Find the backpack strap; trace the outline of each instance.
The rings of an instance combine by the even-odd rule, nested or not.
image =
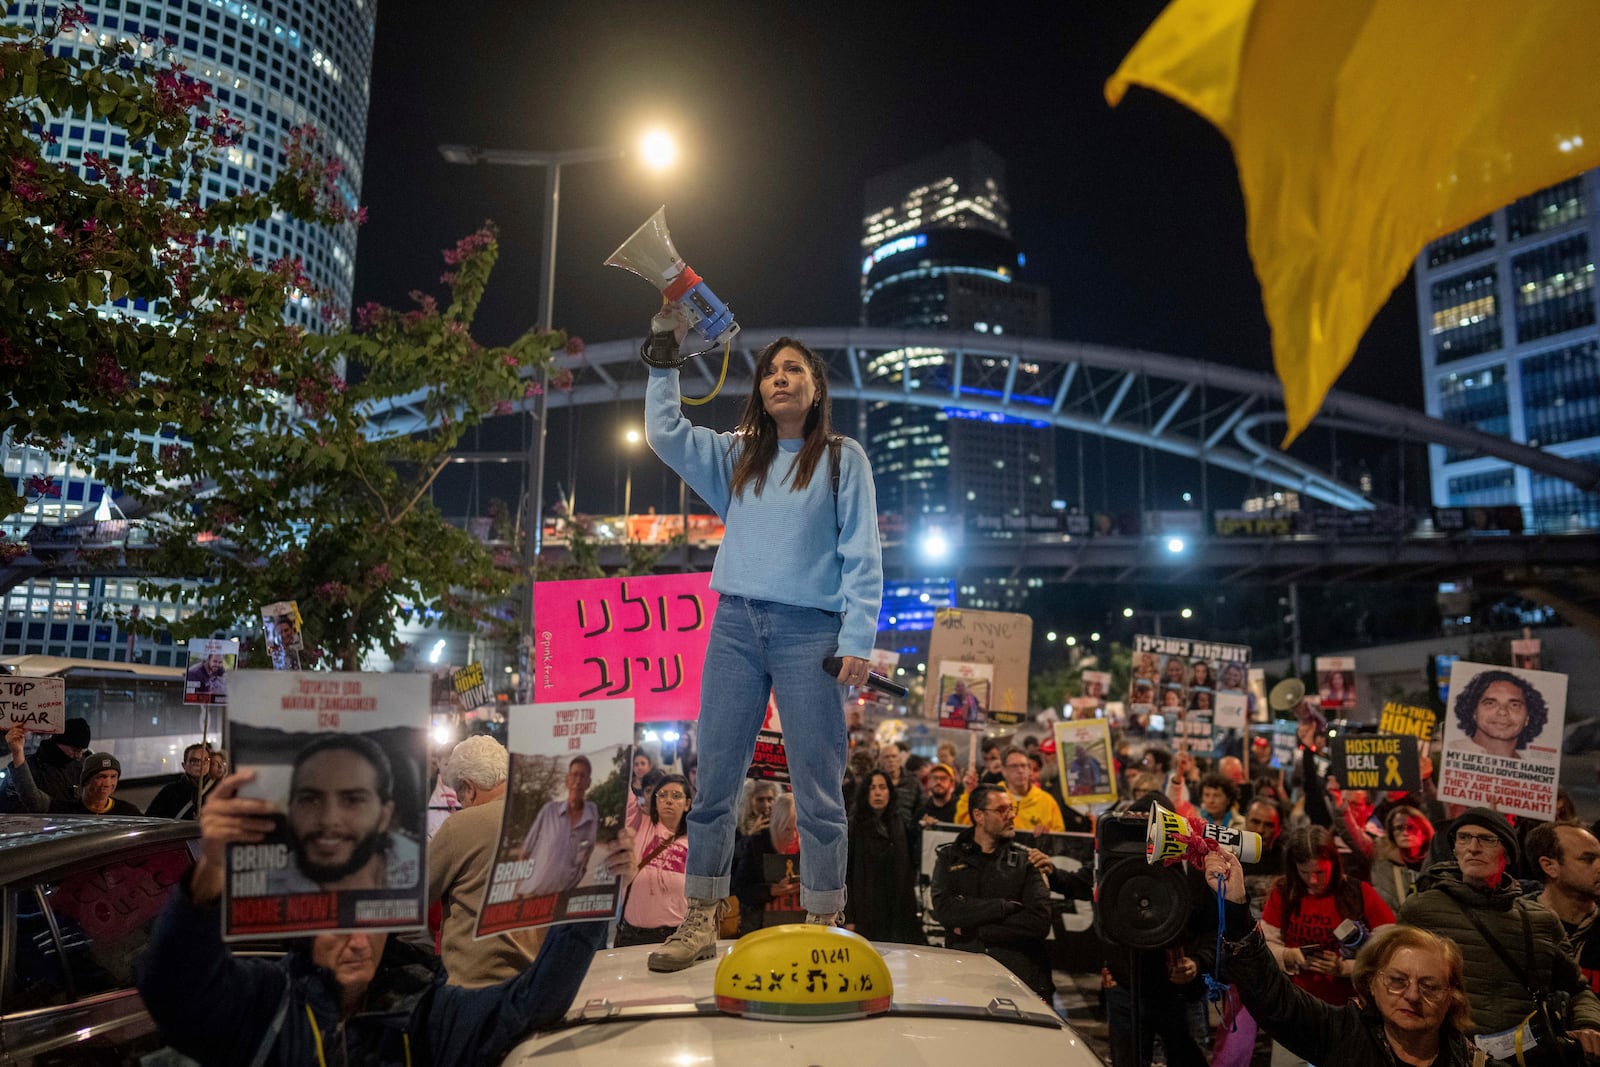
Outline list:
[[[831,482],[832,492],[836,521],[836,529],[842,530],[842,524],[838,516],[838,501],[841,477],[841,456],[843,436],[835,434],[830,436],[828,442]]]

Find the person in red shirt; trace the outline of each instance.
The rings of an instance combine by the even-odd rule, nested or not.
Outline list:
[[[1394,922],[1394,914],[1371,885],[1345,875],[1339,862],[1336,841],[1325,827],[1309,826],[1290,835],[1284,850],[1284,875],[1272,888],[1263,907],[1261,922],[1270,951],[1297,986],[1335,1007],[1349,1002],[1354,991],[1350,978],[1353,972],[1355,950],[1369,932]],[[1335,931],[1347,920],[1360,925],[1361,933],[1342,938]]]

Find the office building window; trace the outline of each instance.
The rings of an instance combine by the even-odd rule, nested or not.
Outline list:
[[[1432,321],[1430,330],[1435,346],[1436,362],[1443,363],[1502,348],[1500,320],[1496,294],[1497,270],[1492,265],[1434,282],[1430,290]]]
[[[1429,245],[1426,252],[1426,261],[1429,268],[1435,268],[1495,246],[1495,235],[1492,215],[1482,218],[1454,232],[1436,240]]]
[[[1530,473],[1530,490],[1534,526],[1541,532],[1600,528],[1600,496],[1583,492],[1569,482],[1537,473]],[[1573,457],[1576,461],[1600,466],[1600,451]]]
[[[1515,494],[1515,475],[1512,468],[1507,467],[1448,478],[1447,487],[1450,506],[1486,506],[1516,503]]]
[[[1509,436],[1510,432],[1507,380],[1504,365],[1497,365],[1480,371],[1443,376],[1439,381],[1440,419],[1459,425],[1468,426],[1502,437]],[[1445,462],[1454,462],[1474,455],[1471,451],[1447,447]]]
[[[1514,241],[1526,236],[1542,233],[1587,215],[1587,205],[1583,194],[1582,177],[1578,176],[1539,191],[1515,202],[1505,209],[1509,239]]]
[[[1516,329],[1518,342],[1533,340],[1595,323],[1593,291],[1595,265],[1590,254],[1587,234],[1577,233],[1531,250],[1515,257],[1512,266],[1516,297]]]
[[[1520,364],[1526,438],[1530,445],[1543,446],[1600,435],[1600,341],[1592,340],[1527,357]]]

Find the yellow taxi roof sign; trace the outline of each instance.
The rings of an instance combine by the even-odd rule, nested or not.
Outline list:
[[[741,938],[719,963],[713,984],[718,1011],[753,1019],[831,1021],[887,1013],[894,991],[886,962],[864,937],[842,929],[811,924],[787,924],[760,930]]]

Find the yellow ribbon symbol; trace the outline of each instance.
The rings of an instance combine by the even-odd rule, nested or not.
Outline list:
[[[1398,755],[1390,753],[1386,758],[1386,772],[1384,782],[1386,787],[1392,786],[1400,787],[1404,784],[1400,773]]]

